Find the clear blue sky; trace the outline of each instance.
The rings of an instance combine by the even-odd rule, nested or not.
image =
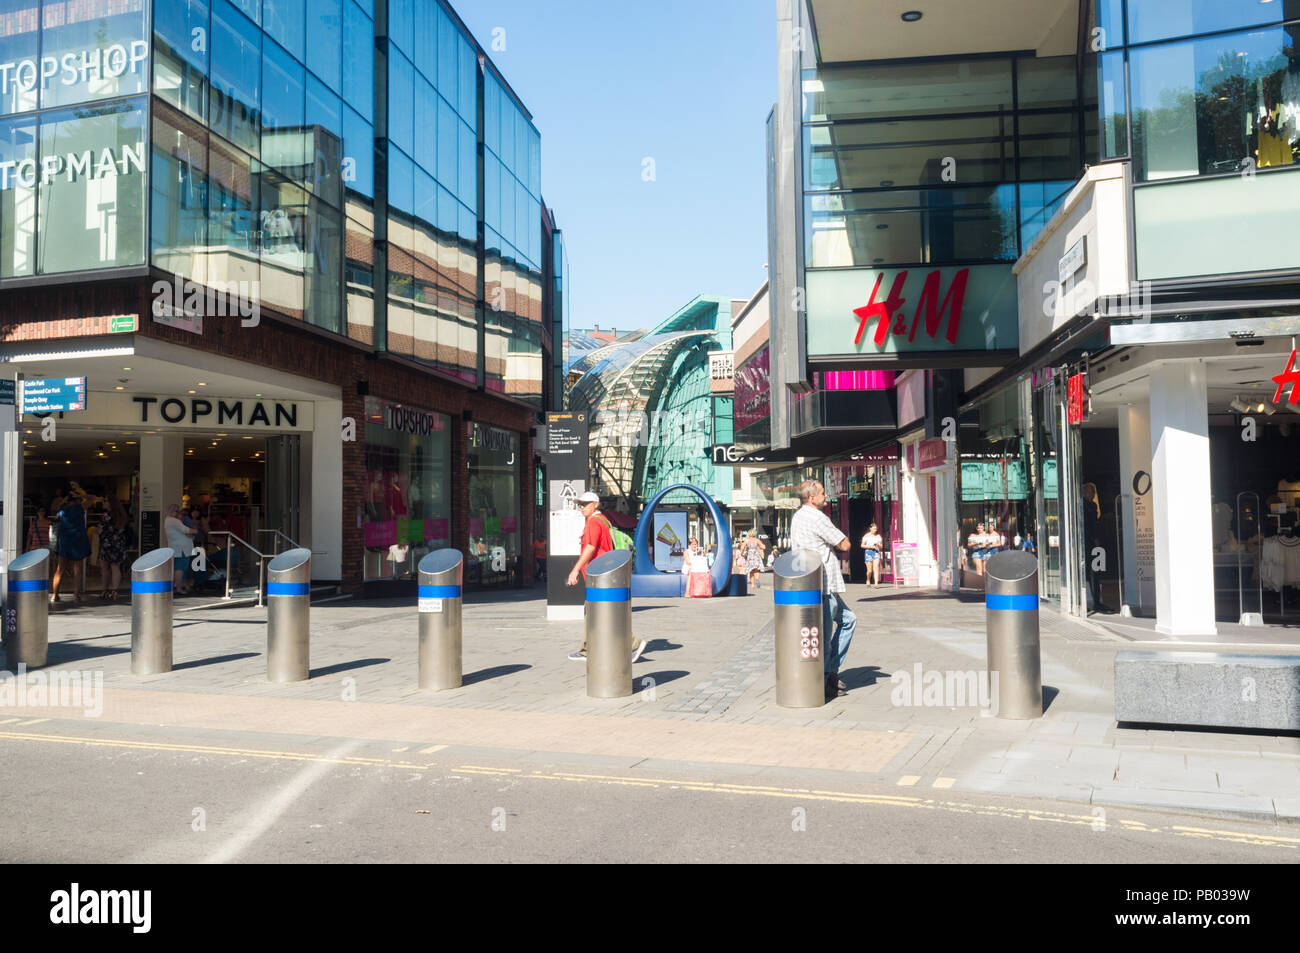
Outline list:
[[[530,111],[542,137],[543,194],[566,238],[571,269],[571,321],[576,328],[651,328],[700,293],[747,298],[764,280],[767,259],[765,121],[776,97],[776,4],[770,0],[677,0],[452,0],[453,6]],[[656,181],[642,181],[642,159],[654,158]],[[493,29],[504,28],[505,51],[492,50]]]

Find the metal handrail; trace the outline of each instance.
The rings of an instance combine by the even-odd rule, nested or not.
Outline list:
[[[245,547],[258,558],[258,583],[257,588],[258,596],[257,605],[260,607],[264,605],[264,597],[265,561],[274,555],[262,553],[245,540],[228,530],[215,530],[209,532],[209,536],[225,535]],[[230,599],[231,573],[231,558],[232,548],[228,542],[226,549],[226,571],[225,598]]]
[[[279,540],[282,539],[290,544],[290,548],[302,548],[299,544],[279,529],[260,529],[257,534],[273,534],[276,538],[275,545],[277,555],[279,551]]]

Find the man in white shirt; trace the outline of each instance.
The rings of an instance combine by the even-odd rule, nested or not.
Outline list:
[[[789,534],[791,549],[806,549],[817,553],[823,564],[825,590],[823,594],[823,632],[825,684],[827,701],[847,691],[838,678],[838,673],[848,651],[857,622],[855,614],[849,609],[842,596],[845,590],[838,552],[848,552],[850,544],[846,535],[838,529],[822,511],[826,496],[823,484],[814,480],[806,480],[798,486],[797,493],[803,505],[792,517]]]

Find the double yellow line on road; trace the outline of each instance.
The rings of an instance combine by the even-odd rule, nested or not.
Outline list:
[[[547,771],[479,765],[453,766],[349,755],[337,758],[306,752],[57,735],[39,732],[0,731],[0,739],[235,757],[317,762],[423,771],[437,768],[459,775],[507,777],[522,780],[542,780],[689,791],[705,793],[909,808],[1098,828],[1104,820],[1092,813],[1084,814],[909,796],[648,777],[635,777],[563,771]],[[1206,839],[1257,846],[1300,849],[1300,837],[1249,831],[1230,831],[1180,825],[1152,827],[1141,821],[1118,818],[1104,822],[1105,829]],[[448,746],[435,745],[420,749],[419,754],[433,754]],[[394,751],[408,751],[407,746]]]

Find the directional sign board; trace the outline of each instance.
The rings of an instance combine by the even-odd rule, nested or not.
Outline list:
[[[13,405],[15,402],[15,395],[16,387],[14,379],[0,378],[0,405]]]
[[[36,414],[57,412],[86,410],[86,377],[75,378],[27,379],[21,382],[21,413],[32,413]]]

